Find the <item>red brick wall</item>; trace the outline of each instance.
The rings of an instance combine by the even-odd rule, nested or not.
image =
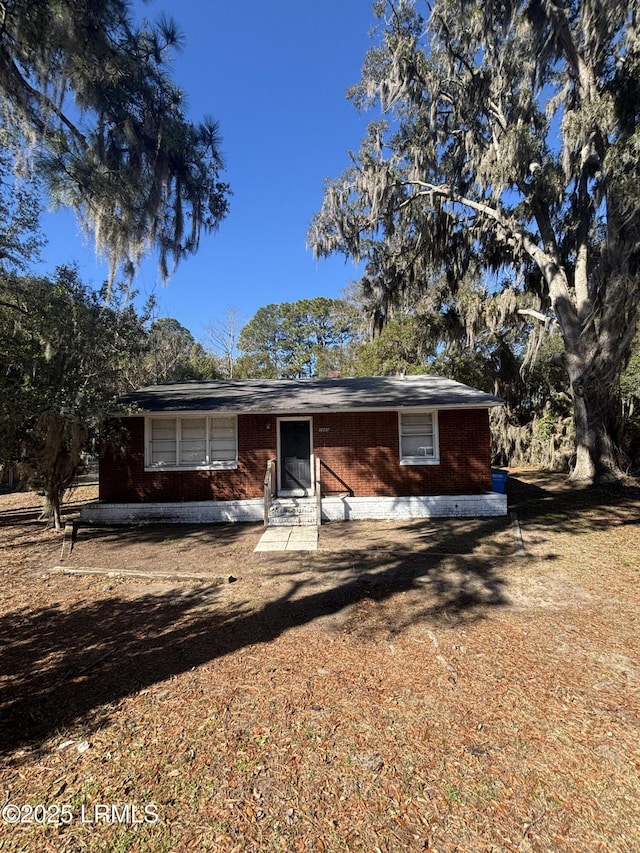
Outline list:
[[[440,465],[400,466],[399,454],[398,416],[396,412],[314,415],[314,452],[323,461],[322,478],[324,491],[344,491],[346,486],[357,496],[386,496],[454,494],[476,494],[491,490],[489,418],[486,410],[449,410],[438,412],[440,447]]]
[[[238,468],[231,470],[205,471],[144,471],[144,417],[125,418],[120,423],[127,432],[127,453],[124,454],[109,446],[105,448],[100,461],[100,500],[114,502],[143,502],[227,500],[262,497],[267,460],[276,456],[276,421],[272,416],[238,416]]]
[[[399,465],[398,416],[396,412],[333,413],[313,416],[313,451],[323,462],[322,475],[323,493],[351,491],[355,496],[383,496],[461,494],[478,494],[491,490],[489,418],[486,410],[447,410],[438,413],[440,453],[440,465],[404,466]],[[144,472],[144,418],[126,418],[120,422],[126,433],[128,451],[124,454],[108,445],[103,452],[100,468],[100,500],[112,502],[142,502],[228,500],[261,497],[267,460],[277,456],[277,418],[270,415],[239,415],[238,420],[238,468],[234,470],[179,472]]]

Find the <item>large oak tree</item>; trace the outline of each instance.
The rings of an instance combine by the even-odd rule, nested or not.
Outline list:
[[[466,277],[484,274],[487,299],[472,309],[481,314],[560,327],[564,346],[563,361],[573,402],[577,444],[573,478],[589,482],[619,473],[618,442],[620,431],[619,377],[627,362],[637,323],[640,241],[640,41],[637,0],[435,0],[429,2],[377,2],[378,38],[365,60],[361,82],[350,94],[358,107],[380,110],[343,176],[327,183],[323,204],[311,227],[309,240],[318,256],[338,251],[367,263],[363,284],[376,314],[383,319],[394,305],[425,294],[439,269],[446,269],[450,299]]]
[[[73,206],[86,230],[93,235],[98,251],[109,258],[112,281],[118,268],[130,277],[143,256],[152,249],[158,252],[160,269],[165,278],[183,257],[197,250],[201,233],[216,227],[227,212],[228,186],[219,179],[222,166],[218,126],[211,118],[194,124],[185,117],[183,94],[166,71],[172,51],[180,47],[180,37],[173,22],[162,18],[157,25],[135,25],[126,0],[6,0],[0,4],[0,113],[3,124],[19,135],[26,168],[34,164],[44,177],[53,203]]]

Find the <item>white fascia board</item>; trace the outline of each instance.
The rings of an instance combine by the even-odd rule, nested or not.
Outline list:
[[[411,406],[367,407],[333,409],[329,408],[294,410],[285,409],[281,410],[245,410],[218,408],[212,409],[157,411],[147,410],[117,414],[112,417],[124,418],[147,417],[168,417],[213,416],[217,414],[241,416],[248,415],[281,417],[303,417],[328,414],[361,414],[387,412],[431,411],[458,410],[485,410],[503,405],[502,403],[494,402],[485,404],[426,404]]]

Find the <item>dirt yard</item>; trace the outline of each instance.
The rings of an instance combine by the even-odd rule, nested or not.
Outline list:
[[[4,586],[0,630],[0,851],[217,851],[352,851],[392,853],[408,851],[638,851],[640,844],[640,489],[571,490],[558,475],[514,471],[507,490],[514,519],[329,524],[322,527],[317,553],[253,554],[263,528],[255,525],[184,526],[96,529],[80,527],[72,554],[61,561],[62,537],[38,522],[38,498],[27,494],[0,495],[0,564]],[[71,497],[68,519],[96,492],[84,486]],[[70,575],[50,571],[56,566],[100,572]]]

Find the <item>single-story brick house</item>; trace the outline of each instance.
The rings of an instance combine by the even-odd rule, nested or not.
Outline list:
[[[175,522],[258,521],[290,516],[290,523],[299,523],[306,504],[309,523],[328,520],[498,515],[506,513],[506,496],[491,490],[489,408],[502,404],[501,399],[440,376],[420,376],[287,380],[198,381],[149,387],[122,397],[124,415],[119,418],[124,447],[106,445],[100,460],[99,500],[83,513],[87,521],[114,523],[170,521]]]

